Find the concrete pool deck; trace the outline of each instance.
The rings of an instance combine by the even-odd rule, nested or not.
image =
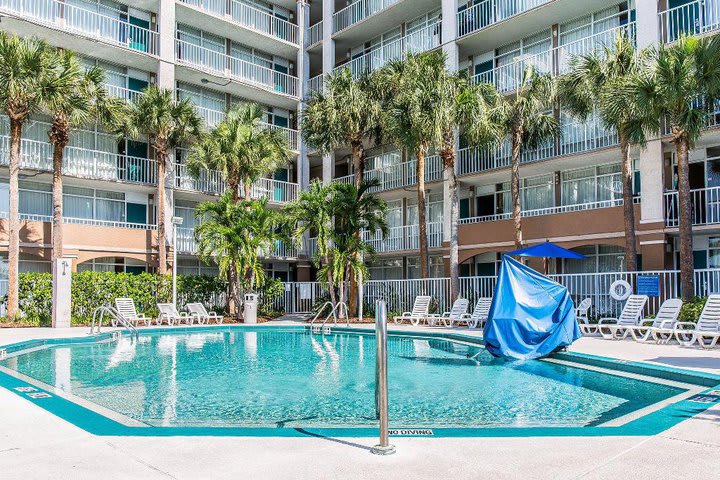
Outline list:
[[[501,479],[523,479],[568,478],[699,479],[715,477],[720,470],[720,405],[655,436],[643,437],[488,438],[392,438],[399,452],[392,457],[376,457],[368,452],[375,442],[371,439],[330,438],[108,437],[94,436],[0,387],[0,477],[4,479],[95,478],[131,478],[135,479],[174,478],[310,479],[439,478],[472,479],[487,477]],[[720,374],[720,348],[709,350],[683,348],[676,345],[644,345],[629,341],[614,342],[595,338],[583,338],[574,344],[571,351]],[[0,329],[0,346],[31,339],[85,336],[88,328],[66,329]]]

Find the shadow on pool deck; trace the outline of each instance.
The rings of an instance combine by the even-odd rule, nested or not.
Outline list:
[[[715,369],[720,368],[720,359],[716,357],[707,356],[709,357],[660,357],[649,359],[646,361],[658,363],[680,368],[696,368]]]
[[[353,442],[332,437],[326,436],[316,433],[310,432],[302,428],[293,428],[298,432],[308,436],[329,441],[347,446],[353,447],[368,451],[371,451],[371,447],[370,447]]]

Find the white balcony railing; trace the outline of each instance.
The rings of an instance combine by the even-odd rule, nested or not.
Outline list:
[[[324,75],[320,74],[309,79],[308,88],[309,92],[317,91],[318,92],[322,91],[324,84]]]
[[[176,44],[176,59],[178,63],[202,70],[212,74],[229,78],[269,91],[294,97],[298,96],[298,78],[287,74],[216,51],[177,39]]]
[[[63,174],[74,177],[154,185],[157,181],[157,165],[155,161],[150,159],[130,156],[117,153],[100,151],[77,147],[69,146],[64,149],[64,157]],[[20,168],[42,171],[52,171],[52,156],[53,148],[50,143],[25,139],[21,140],[21,151]],[[10,140],[9,136],[0,136],[0,164],[8,166]]]
[[[392,60],[399,59],[408,53],[417,53],[427,51],[437,47],[441,44],[441,24],[438,22],[408,34],[403,37],[383,45],[379,46],[373,50],[336,67],[335,71],[346,68],[349,68],[353,76],[357,77],[363,73],[370,72],[380,68]]]
[[[307,38],[305,47],[307,48],[319,43],[323,40],[323,24],[322,20],[311,26],[310,26]]]
[[[387,235],[384,239],[381,231],[372,232],[366,231],[363,232],[363,240],[367,242],[379,253],[395,251],[416,250],[420,249],[420,242],[419,225],[405,225],[407,226],[391,227]],[[431,222],[426,224],[427,230],[428,244],[429,248],[437,248],[442,247],[442,222]]]
[[[253,184],[251,191],[251,198],[256,199],[267,198],[270,203],[286,203],[295,200],[298,195],[299,184],[266,178],[262,178]]]
[[[458,37],[463,36],[482,29],[499,22],[551,1],[552,0],[485,0],[457,13],[457,33]]]
[[[188,254],[196,254],[198,251],[198,244],[195,235],[194,228],[182,227],[184,228],[177,228],[177,234],[176,243],[178,252]],[[261,257],[266,258],[298,258],[298,251],[294,246],[288,245],[281,241],[276,241],[270,249],[260,252]]]
[[[0,11],[9,13],[35,23],[52,26],[61,30],[68,31],[141,52],[154,55],[158,55],[159,34],[155,31],[130,23],[126,13],[118,11],[111,15],[73,5],[59,0],[0,0]]]
[[[63,216],[62,220],[64,224],[73,224],[117,228],[123,228],[135,230],[157,230],[157,225],[152,224],[96,219],[71,217]],[[49,223],[53,220],[51,215],[28,214],[20,212],[20,220],[29,221],[44,222]],[[7,219],[10,213],[6,211],[0,211],[0,219]]]
[[[692,215],[692,222],[694,226],[720,224],[720,187],[709,187],[707,188],[697,189],[691,190],[690,195]],[[664,193],[665,207],[665,221],[667,227],[675,227],[679,226],[679,200],[677,191],[669,191]]]
[[[415,159],[405,162],[391,163],[400,159],[400,154],[397,152],[391,152],[380,155],[367,158],[366,162],[373,162],[386,165],[365,171],[364,178],[367,182],[376,178],[381,183],[379,187],[372,189],[372,191],[381,191],[407,187],[417,184],[417,160]],[[432,182],[443,179],[443,168],[442,161],[438,155],[432,155],[425,158],[425,182]],[[335,181],[346,183],[354,183],[354,174],[342,177],[335,178]]]
[[[664,43],[671,43],[675,41],[682,35],[700,35],[715,31],[720,29],[720,3],[715,0],[697,0],[660,12],[659,15],[659,25],[661,38]]]
[[[139,91],[134,90],[124,87],[119,87],[114,85],[106,84],[106,87],[108,94],[114,97],[122,99],[128,102],[135,102],[145,94]]]
[[[635,23],[631,22],[560,46],[552,49],[530,55],[518,56],[510,62],[474,76],[474,82],[492,83],[500,93],[514,92],[520,86],[524,73],[529,66],[533,66],[538,72],[556,75],[564,73],[568,71],[571,59],[575,56],[586,55],[597,51],[603,47],[612,45],[620,34],[624,33],[635,39]]]
[[[226,18],[239,25],[288,42],[297,45],[298,39],[298,26],[255,7],[243,1],[233,0],[229,2],[225,0],[179,0],[182,2],[196,7],[218,17]]]
[[[358,0],[333,14],[333,33],[336,33],[349,27],[399,2],[401,0]]]
[[[292,150],[297,151],[298,149],[299,132],[293,129],[272,124],[266,122],[262,122],[263,126],[268,129],[278,131],[283,134],[283,135],[287,141],[289,146]]]

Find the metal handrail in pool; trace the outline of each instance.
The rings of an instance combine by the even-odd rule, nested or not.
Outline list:
[[[96,318],[98,319],[97,329],[97,333],[100,333],[103,318],[106,313],[114,319],[129,332],[132,336],[138,336],[138,329],[134,326],[122,315],[113,307],[107,306],[102,306],[95,309],[92,320],[89,334],[94,334]]]

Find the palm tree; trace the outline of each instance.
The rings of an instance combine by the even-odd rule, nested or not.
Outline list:
[[[624,85],[633,81],[644,63],[635,49],[633,40],[624,34],[620,34],[613,45],[608,45],[587,55],[572,58],[570,72],[560,77],[559,90],[563,105],[569,112],[584,121],[596,111],[605,126],[615,129],[619,138],[622,170],[623,207],[625,238],[625,265],[629,271],[637,271],[637,254],[633,197],[633,167],[630,155],[630,145],[646,145],[646,129],[650,123],[656,122],[656,119],[646,119],[649,109],[640,108],[633,95],[629,95]]]
[[[421,273],[422,278],[428,278],[428,246],[426,216],[425,168],[425,158],[430,148],[443,144],[444,131],[439,112],[437,107],[442,93],[437,89],[436,80],[445,73],[445,57],[440,51],[415,54],[408,54],[404,60],[391,61],[381,70],[379,83],[383,86],[382,96],[385,104],[382,120],[383,132],[398,145],[415,154],[417,161],[416,167],[417,179],[418,214]]]
[[[322,153],[329,153],[338,148],[347,146],[351,147],[355,186],[359,186],[363,179],[365,164],[365,153],[364,142],[368,139],[379,137],[380,103],[373,93],[372,74],[363,74],[356,80],[347,67],[327,77],[324,91],[313,92],[303,114],[302,127],[302,134],[307,143]]]
[[[224,176],[235,201],[239,201],[239,187],[243,186],[243,199],[250,200],[252,185],[261,178],[286,165],[291,157],[291,151],[287,141],[282,132],[262,126],[263,108],[255,103],[239,103],[230,108],[225,119],[221,122],[198,143],[191,150],[187,163],[189,173],[196,178],[203,169],[220,171]]]
[[[639,77],[635,85],[631,85],[631,92],[636,94],[641,106],[650,108],[655,118],[664,118],[670,131],[676,154],[678,174],[679,226],[681,285],[683,299],[689,300],[694,297],[694,278],[692,226],[692,204],[690,193],[688,155],[706,126],[720,96],[720,37],[700,38],[685,36],[672,45],[663,45],[653,52],[648,74]]]
[[[510,139],[511,151],[511,193],[513,208],[512,215],[514,226],[514,240],[516,249],[522,248],[523,239],[522,232],[520,194],[520,179],[519,170],[522,154],[526,151],[537,147],[559,135],[559,124],[553,113],[548,111],[552,106],[556,98],[556,85],[554,79],[549,75],[539,73],[530,65],[523,72],[521,81],[516,92],[510,96],[502,97],[496,106],[492,115],[493,121],[498,123],[504,135]]]
[[[253,292],[255,285],[264,281],[265,273],[262,267],[261,256],[273,248],[275,242],[281,239],[279,232],[279,218],[276,212],[267,207],[267,199],[235,201],[231,192],[227,192],[217,201],[202,202],[196,209],[196,215],[204,220],[195,230],[199,256],[205,263],[216,262],[221,276],[228,282],[229,302],[231,309],[230,314],[239,319],[242,292]]]
[[[145,90],[144,94],[133,102],[123,129],[127,136],[135,138],[142,134],[148,135],[158,166],[157,196],[156,200],[157,210],[158,241],[159,257],[159,274],[165,274],[167,270],[167,256],[165,222],[165,188],[167,165],[170,152],[183,143],[192,141],[200,135],[202,120],[188,99],[175,101],[173,91],[169,89],[160,89],[156,85],[152,85]]]
[[[52,65],[53,51],[46,43],[35,38],[23,38],[0,31],[0,102],[4,114],[8,116],[10,129],[9,182],[9,227],[7,316],[10,320],[18,314],[18,278],[20,238],[19,197],[19,176],[22,130],[30,115],[38,111],[44,103],[47,90],[47,75]]]
[[[333,245],[332,238],[334,213],[331,204],[333,193],[333,184],[324,185],[320,180],[313,180],[307,190],[300,191],[298,198],[285,206],[283,211],[287,221],[287,226],[290,234],[296,243],[301,243],[304,236],[309,233],[316,233],[317,245],[317,250],[313,258],[313,263],[316,268],[320,269],[329,264]],[[326,276],[330,298],[335,305],[334,278],[331,271]]]
[[[104,71],[98,67],[86,68],[72,51],[58,50],[54,62],[54,67],[50,69],[44,109],[52,119],[52,125],[49,134],[49,139],[53,146],[53,227],[52,231],[53,243],[53,261],[63,257],[63,192],[62,173],[64,148],[69,144],[71,132],[76,127],[98,120],[108,125],[117,126],[126,106],[122,100],[108,96],[104,84]]]

